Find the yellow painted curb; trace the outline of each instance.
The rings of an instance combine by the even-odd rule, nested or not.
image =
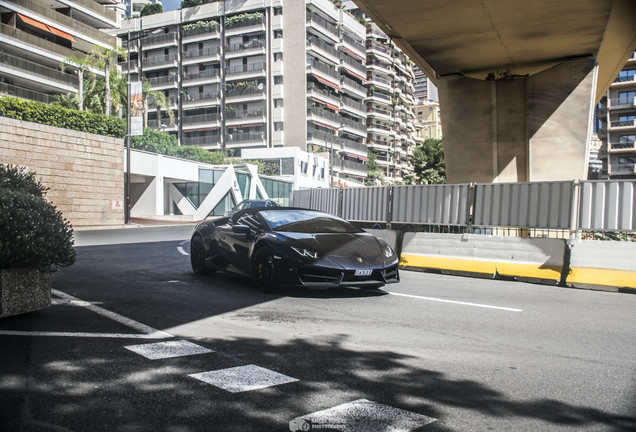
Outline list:
[[[505,276],[512,276],[541,279],[554,280],[560,280],[562,268],[557,266],[549,266],[538,264],[528,264],[482,260],[475,260],[451,257],[427,256],[406,254],[402,254],[400,262],[400,267],[423,268],[454,271],[485,274],[491,275],[498,274]]]
[[[630,271],[611,269],[587,268],[571,268],[570,273],[567,278],[567,283],[578,283],[592,285],[597,285],[617,287],[621,287],[636,288],[636,271]]]

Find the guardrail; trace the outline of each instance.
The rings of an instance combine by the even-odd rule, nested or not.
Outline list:
[[[514,183],[392,186],[351,189],[317,189],[292,191],[289,205],[305,207],[328,212],[352,221],[398,225],[422,226],[453,227],[465,232],[491,232],[495,228],[518,230],[539,230],[559,230],[573,238],[583,232],[606,231],[636,233],[636,180],[619,181],[569,181]]]

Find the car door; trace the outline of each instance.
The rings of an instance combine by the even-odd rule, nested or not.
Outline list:
[[[229,252],[229,263],[236,271],[249,276],[251,265],[250,266],[251,253],[256,239],[261,232],[263,227],[258,213],[246,214],[242,216],[236,221],[235,226],[245,226],[249,228],[249,232],[237,232],[231,231],[226,234],[231,240],[232,249]]]

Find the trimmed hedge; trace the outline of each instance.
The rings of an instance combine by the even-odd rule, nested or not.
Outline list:
[[[49,271],[51,265],[62,266],[72,265],[76,260],[76,252],[73,248],[73,233],[70,223],[62,217],[62,213],[43,197],[47,190],[39,181],[35,180],[35,175],[18,168],[0,163],[0,269],[32,267],[42,271]]]
[[[127,130],[126,121],[122,118],[69,109],[56,105],[37,102],[6,96],[0,96],[0,116],[79,131],[89,133],[120,138],[125,138]]]

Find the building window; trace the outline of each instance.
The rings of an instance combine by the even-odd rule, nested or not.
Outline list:
[[[292,158],[283,158],[285,159],[281,159],[281,175],[293,175],[294,173],[294,159]]]
[[[278,30],[274,30],[274,37],[275,39],[282,38],[283,36],[283,30],[281,29],[276,29]]]
[[[283,59],[283,53],[274,53],[274,60],[275,62],[282,61]]]
[[[274,99],[274,108],[282,108],[283,106],[283,99]]]
[[[278,85],[279,84],[283,84],[283,76],[274,76],[274,84]]]
[[[274,130],[277,131],[283,131],[284,129],[284,123],[282,122],[274,122]]]
[[[274,15],[282,15],[283,13],[283,8],[281,7],[275,7],[273,8],[274,12]]]
[[[635,98],[636,98],[636,91],[625,91],[623,92],[619,92],[618,96],[619,98],[619,102],[617,102],[621,105],[627,104],[631,104],[633,103]]]

